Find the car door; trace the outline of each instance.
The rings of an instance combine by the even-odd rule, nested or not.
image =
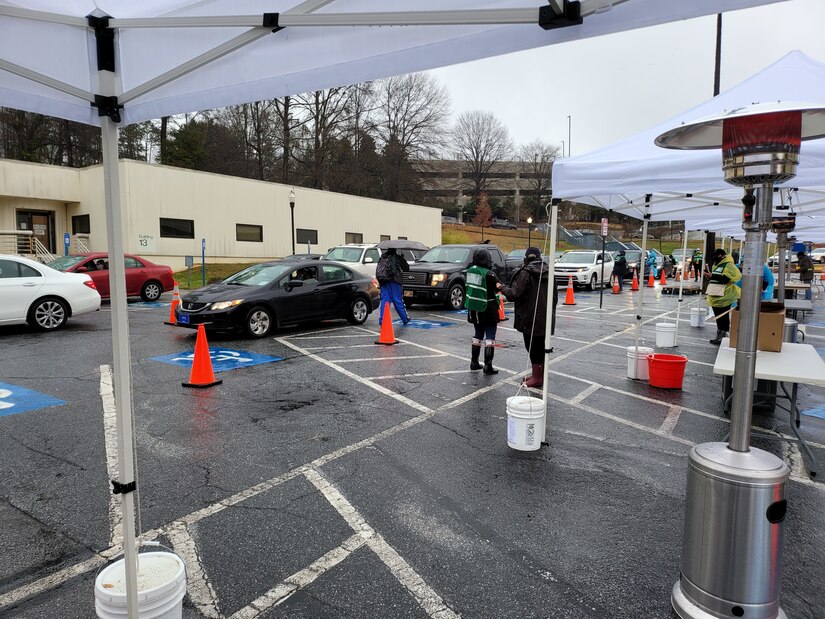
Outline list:
[[[491,255],[493,266],[493,270],[502,282],[508,283],[510,274],[508,270],[504,256],[498,248],[490,248],[489,251]]]
[[[368,248],[364,253],[362,260],[363,265],[361,272],[369,276],[374,277],[376,272],[377,263],[380,257],[380,253],[378,249],[374,248]]]
[[[101,297],[110,297],[110,288],[109,277],[108,260],[106,256],[95,258],[91,258],[85,262],[77,266],[73,271],[77,273],[84,273],[90,276],[96,287]]]
[[[322,313],[325,318],[335,318],[346,314],[357,286],[354,282],[354,273],[339,265],[322,265],[322,280],[320,286],[321,290],[319,296],[322,306]]]
[[[146,267],[136,258],[132,256],[125,256],[124,260],[126,284],[127,296],[136,296],[140,295],[141,289],[148,276]]]
[[[0,323],[18,323],[26,319],[29,307],[38,295],[45,283],[45,277],[37,270],[29,266],[13,260],[0,259],[0,300]]]
[[[321,308],[318,266],[300,267],[296,266],[292,272],[279,280],[276,296],[279,301],[276,309],[280,322],[298,322],[318,318]]]

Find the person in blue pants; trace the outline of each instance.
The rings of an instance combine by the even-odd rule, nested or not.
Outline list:
[[[404,325],[408,324],[409,320],[403,300],[403,287],[402,282],[403,272],[409,270],[409,265],[403,256],[398,254],[394,248],[388,248],[380,258],[376,267],[376,278],[379,283],[380,291],[379,326],[382,324],[386,302],[390,302],[395,308]]]

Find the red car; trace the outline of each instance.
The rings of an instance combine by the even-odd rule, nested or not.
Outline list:
[[[163,292],[172,291],[174,286],[173,270],[168,266],[155,264],[141,257],[124,253],[127,296],[139,296],[145,301],[157,301]],[[108,255],[102,252],[79,254],[59,257],[47,265],[59,271],[81,273],[86,273],[91,277],[101,297],[110,298]]]

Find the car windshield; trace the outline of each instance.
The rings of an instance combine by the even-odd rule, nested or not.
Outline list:
[[[560,264],[568,264],[572,263],[577,264],[593,264],[596,260],[596,254],[587,252],[574,252],[568,252],[562,255],[558,262]]]
[[[360,262],[361,256],[363,252],[363,248],[336,247],[329,251],[324,257],[325,260],[334,260],[344,262]]]
[[[689,250],[676,249],[671,252],[671,254],[674,258],[678,260],[682,260],[685,255],[691,256],[694,250],[687,249]]]
[[[266,286],[286,273],[294,270],[294,266],[290,264],[258,264],[249,267],[225,279],[222,283],[226,284],[248,286]]]
[[[430,250],[419,259],[418,262],[441,263],[465,263],[469,255],[470,249],[465,247],[450,247],[445,246],[434,248]]]
[[[637,250],[636,251],[632,250],[630,251],[626,251],[625,256],[626,260],[629,262],[633,262],[638,261],[638,260],[640,256],[641,252]]]
[[[526,253],[526,249],[517,249],[510,251],[507,255],[508,258],[524,258],[524,257]]]
[[[59,271],[65,271],[69,269],[88,258],[88,256],[62,256],[48,263],[47,266]]]

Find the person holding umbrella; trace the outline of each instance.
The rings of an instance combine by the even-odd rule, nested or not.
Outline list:
[[[376,278],[380,287],[379,327],[382,323],[387,302],[392,303],[404,325],[408,324],[409,320],[403,300],[403,272],[409,270],[409,266],[403,255],[399,254],[394,247],[388,247],[380,257],[376,267]]]

